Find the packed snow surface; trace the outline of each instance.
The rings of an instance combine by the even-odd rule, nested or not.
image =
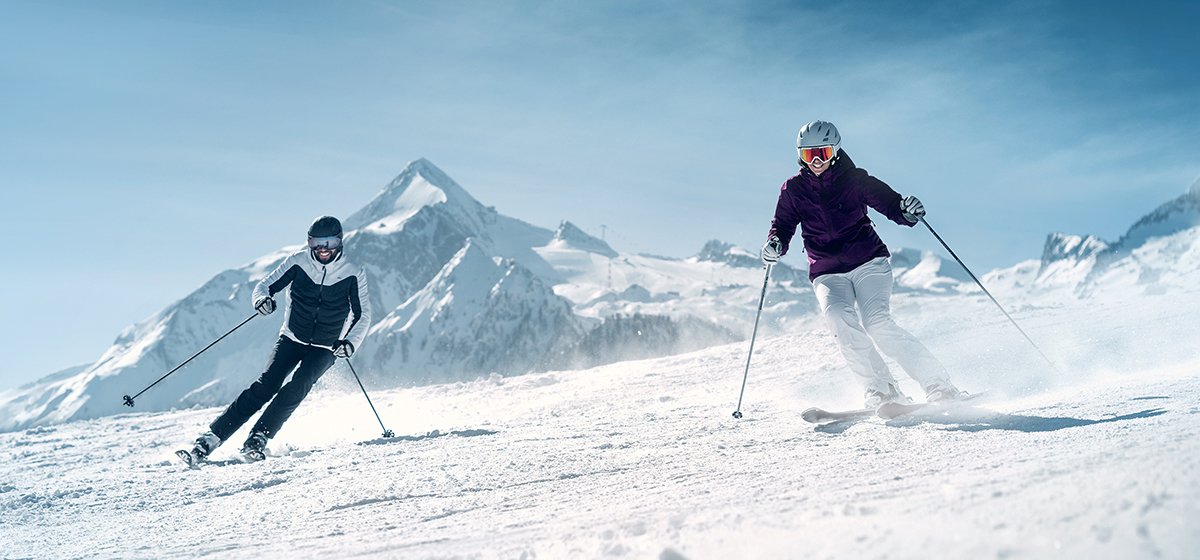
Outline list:
[[[1194,292],[1015,309],[1013,315],[1056,363],[1051,369],[983,296],[897,295],[894,314],[944,361],[964,389],[989,392],[977,405],[953,413],[813,426],[799,419],[808,406],[856,408],[862,399],[830,336],[818,328],[759,338],[751,367],[742,420],[732,418],[746,357],[745,342],[678,356],[601,367],[371,393],[385,424],[400,436],[386,440],[343,363],[331,370],[273,442],[267,461],[246,465],[235,459],[245,431],[214,453],[214,463],[190,471],[173,456],[209,423],[220,409],[126,414],[0,434],[0,556],[11,558],[336,557],[481,558],[1193,558],[1200,547],[1200,364],[1195,313],[1200,295]],[[908,381],[902,388],[919,398],[921,392]]]

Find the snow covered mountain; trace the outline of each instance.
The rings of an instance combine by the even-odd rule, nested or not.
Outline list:
[[[250,315],[249,296],[253,276],[262,276],[265,263],[280,259],[266,257],[240,270],[223,271],[195,292],[147,319],[124,330],[105,353],[94,363],[71,376],[54,375],[16,389],[0,393],[0,429],[94,417],[122,412],[120,395],[133,393],[138,385],[146,385]],[[280,317],[253,320],[240,331],[222,342],[221,352],[201,356],[187,369],[187,375],[169,378],[136,401],[140,409],[157,410],[178,406],[210,403],[214,398],[232,398],[235,390],[228,382],[240,383],[253,374],[242,373],[233,379],[226,380],[219,373],[239,371],[253,372],[263,364],[263,347],[279,326]]]
[[[359,361],[377,376],[398,371],[413,372],[407,380],[425,383],[460,379],[489,371],[518,372],[544,368],[555,356],[562,355],[584,331],[581,320],[574,315],[570,303],[556,294],[545,281],[514,260],[492,257],[473,240],[469,241],[427,285],[373,326],[369,335],[373,338]]]
[[[1043,289],[1059,286],[1076,286],[1084,281],[1095,265],[1096,256],[1109,248],[1108,243],[1093,235],[1082,236],[1054,233],[1047,238],[1039,272],[1039,281]]]
[[[1193,289],[1200,275],[1200,178],[1187,193],[1161,206],[1139,220],[1116,242],[1096,254],[1096,263],[1079,288],[1080,295],[1088,296],[1103,292],[1124,292],[1137,291],[1152,294],[1161,294],[1176,288]]]
[[[1200,275],[1200,179],[1186,193],[1162,205],[1134,223],[1118,241],[1109,243],[1095,236],[1053,233],[1048,236],[1040,261],[1026,261],[1009,268],[991,272],[985,278],[985,283],[998,285],[1009,292],[1045,298],[1079,297],[1086,298],[1102,293],[1133,294],[1162,294],[1174,289],[1193,290]]]
[[[559,342],[557,335],[531,340],[524,331],[531,325],[504,316],[505,312],[541,320],[567,334],[579,331],[566,303],[546,288],[559,274],[532,249],[552,242],[553,232],[497,213],[472,198],[464,189],[425,159],[413,162],[364,208],[345,220],[347,251],[367,270],[376,317],[412,311],[424,296],[460,302],[449,308],[462,315],[476,315],[497,320],[488,325],[489,335],[526,353],[529,364],[520,364],[498,352],[481,356],[461,345],[455,349],[463,355],[459,361],[430,357],[443,350],[426,345],[398,354],[400,362],[379,359],[382,366],[411,366],[366,373],[383,384],[396,385],[445,376],[468,363],[478,368],[474,373],[497,371],[519,374],[532,368],[540,354],[549,354]],[[253,285],[298,247],[288,247],[237,269],[222,272],[187,297],[123,332],[99,360],[71,376],[58,375],[0,394],[0,429],[101,416],[129,410],[121,406],[121,395],[135,392],[252,314],[249,300]],[[230,400],[257,375],[283,315],[252,319],[245,327],[136,400],[138,410],[158,410],[182,406],[211,405]],[[486,262],[491,270],[476,265],[472,285],[439,284],[469,252],[471,263]],[[376,346],[375,340],[404,340],[416,336],[417,325],[389,321],[398,331],[375,327],[365,347]],[[466,304],[483,289],[484,308],[470,310]]]
[[[553,241],[546,247],[556,249],[575,249],[609,258],[616,258],[620,255],[610,247],[605,241],[595,238],[568,221],[562,221],[555,233]]]
[[[563,282],[554,286],[555,292],[574,303],[576,313],[585,318],[597,320],[613,316],[654,315],[672,317],[680,320],[699,319],[743,335],[749,335],[764,276],[761,263],[747,251],[718,242],[709,242],[698,255],[683,260],[653,255],[635,255],[621,254],[614,258],[569,244],[557,243],[538,248],[537,252],[561,274]],[[805,274],[785,266],[777,266],[772,276],[772,284],[763,314],[763,323],[769,333],[815,311],[815,300]],[[714,258],[714,247],[721,247],[719,258]]]
[[[957,293],[976,289],[970,277],[957,262],[943,258],[930,251],[920,251],[902,248],[892,251],[891,263],[895,280],[895,289],[896,293],[909,292],[924,292],[942,294]]]

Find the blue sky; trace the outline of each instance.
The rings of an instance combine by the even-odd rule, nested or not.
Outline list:
[[[1197,3],[1021,2],[846,3],[732,2],[4,2],[0,3],[0,182],[8,241],[0,329],[11,350],[0,370],[0,389],[97,358],[121,330],[186,294],[216,273],[302,239],[307,223],[318,214],[347,215],[362,206],[410,160],[427,156],[483,202],[505,213],[548,228],[567,218],[595,234],[604,225],[618,250],[688,257],[714,237],[756,249],[766,232],[779,184],[795,171],[794,137],[799,125],[819,117],[837,123],[854,161],[902,192],[923,198],[932,223],[977,273],[1039,256],[1046,234],[1057,230],[1116,239],[1138,217],[1185,191],[1200,174],[1199,9]],[[877,222],[890,245],[939,249],[928,233]]]

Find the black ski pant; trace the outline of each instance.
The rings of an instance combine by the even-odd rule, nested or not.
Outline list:
[[[248,419],[266,404],[271,402],[251,431],[263,431],[269,438],[274,436],[303,400],[316,382],[332,365],[336,358],[329,349],[301,344],[282,335],[276,344],[266,368],[259,378],[240,394],[210,426],[213,433],[224,441],[234,434]],[[284,385],[284,380],[295,369],[290,382]]]

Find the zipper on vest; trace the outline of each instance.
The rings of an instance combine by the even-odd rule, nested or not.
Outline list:
[[[315,342],[316,335],[318,331],[318,321],[320,306],[322,303],[322,294],[327,272],[327,266],[322,266],[322,277],[318,287],[318,297],[316,307],[314,311],[314,317],[311,341]]]

